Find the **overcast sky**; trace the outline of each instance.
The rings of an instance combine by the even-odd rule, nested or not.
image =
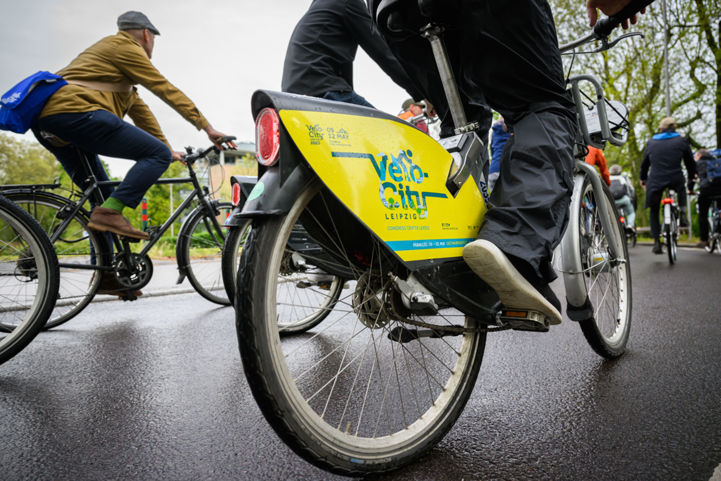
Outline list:
[[[144,12],[161,33],[156,39],[152,61],[162,74],[191,98],[215,128],[240,140],[254,140],[254,124],[250,111],[250,97],[257,88],[280,90],[282,66],[289,37],[296,23],[310,4],[310,0],[176,0],[146,0],[140,1],[112,0],[0,0],[0,35],[2,39],[0,53],[0,93],[6,91],[24,77],[39,70],[57,71],[67,65],[76,55],[101,38],[116,33],[116,18],[129,9]],[[395,84],[360,49],[354,68],[355,90],[381,110],[396,114],[407,94]],[[141,97],[151,107],[174,150],[181,150],[185,146],[206,147],[209,143],[204,133],[199,132],[149,91],[139,87]],[[107,159],[113,175],[124,175],[132,162]],[[23,138],[35,140],[29,132]]]

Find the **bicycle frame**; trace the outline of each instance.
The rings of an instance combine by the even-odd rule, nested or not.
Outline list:
[[[676,199],[676,194],[674,190],[670,190],[669,195],[661,200],[661,204],[663,205],[664,221],[664,225],[668,225],[671,224],[671,211],[678,209],[678,205]]]
[[[194,188],[192,192],[171,215],[154,233],[138,255],[145,256],[159,239],[191,204],[197,198],[205,209],[212,209],[211,203],[207,197],[207,193],[200,184],[191,165],[188,165],[189,177],[159,179],[154,185],[191,183]],[[74,207],[65,212],[65,218],[50,236],[51,244],[59,238],[76,215],[82,210],[84,211],[83,205],[88,201],[96,205],[100,205],[105,200],[99,187],[106,186],[116,187],[121,181],[99,181],[90,168],[90,164],[83,155],[83,164],[89,184],[82,192],[74,203]],[[17,184],[4,186],[3,191],[36,191],[57,188],[61,184]],[[118,253],[130,254],[130,249],[125,245],[130,241],[122,240],[117,234],[109,233],[115,249]],[[79,269],[113,271],[113,266],[98,266],[73,264],[67,265],[60,262],[58,266]],[[214,231],[208,227],[208,232],[222,232],[221,224],[212,216]]]

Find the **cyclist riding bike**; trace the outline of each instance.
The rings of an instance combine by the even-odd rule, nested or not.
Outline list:
[[[424,20],[417,15],[418,6],[437,22],[445,26],[444,40],[461,97],[462,106],[470,122],[477,122],[477,130],[482,138],[491,125],[491,108],[501,114],[514,132],[505,149],[499,177],[490,196],[489,207],[477,240],[464,247],[464,258],[474,272],[496,291],[502,303],[508,308],[525,308],[539,312],[555,324],[561,323],[561,303],[548,285],[557,277],[551,264],[552,253],[560,241],[568,220],[568,211],[573,185],[572,176],[574,165],[573,147],[576,137],[576,113],[574,104],[567,90],[554,22],[548,2],[541,0],[506,1],[461,0],[438,2],[400,1],[404,23],[413,31]],[[427,68],[427,59],[433,56],[425,39],[407,36],[388,37],[389,45],[426,98],[430,99],[443,122],[442,136],[453,135],[453,123],[441,80],[437,72]],[[607,15],[619,13],[631,0],[588,0],[587,11],[591,25],[596,24],[598,7]],[[374,18],[382,0],[371,0],[369,4]],[[629,19],[635,23],[636,15]]]
[[[32,130],[39,142],[56,156],[75,184],[82,188],[86,187],[86,179],[82,172],[80,154],[88,156],[98,180],[109,180],[97,154],[130,159],[136,162],[116,189],[105,187],[103,194],[106,202],[93,208],[88,227],[101,231],[108,231],[131,238],[142,239],[150,238],[147,233],[134,228],[122,214],[124,207],[137,208],[145,193],[167,168],[172,160],[181,160],[184,153],[172,151],[153,114],[139,96],[135,85],[142,85],[161,98],[198,129],[204,129],[210,140],[218,146],[217,141],[225,135],[214,129],[189,98],[162,76],[151,62],[155,36],[160,33],[144,14],[132,10],[117,17],[118,33],[102,39],[78,55],[69,65],[58,72],[68,83],[55,92],[48,100]],[[123,295],[124,289],[113,276],[104,276],[99,293]],[[127,113],[133,121],[133,125],[122,120]]]
[[[716,158],[706,149],[702,148],[695,153],[696,161],[697,175],[699,187],[698,203],[699,217],[699,233],[700,241],[696,247],[705,248],[709,246],[709,226],[708,215],[713,197],[721,196],[721,177],[714,178],[713,173],[709,172],[709,161],[713,161]]]
[[[680,226],[687,226],[688,222],[685,216],[685,209],[687,202],[685,179],[681,166],[681,162],[685,164],[691,186],[696,170],[694,161],[688,141],[677,133],[675,120],[671,117],[665,117],[659,124],[659,133],[655,134],[646,146],[641,166],[640,179],[641,186],[646,190],[646,206],[650,211],[650,228],[654,243],[652,250],[653,254],[662,254],[663,250],[660,242],[660,226],[659,215],[661,199],[664,189],[670,188],[678,192],[678,202],[680,209]]]
[[[636,198],[633,186],[626,176],[622,174],[622,169],[620,165],[614,164],[609,168],[610,178],[610,189],[617,207],[621,209],[625,218],[625,224],[627,228],[635,230],[635,210]]]

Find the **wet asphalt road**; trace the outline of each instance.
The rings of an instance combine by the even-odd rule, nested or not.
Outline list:
[[[476,388],[461,418],[446,438],[420,461],[381,480],[708,480],[721,460],[721,255],[682,249],[678,265],[669,266],[665,256],[653,256],[647,246],[633,248],[634,318],[627,354],[615,363],[602,360],[588,347],[578,326],[568,320],[547,334],[508,332],[491,334]],[[144,298],[132,303],[113,302],[95,303],[66,326],[40,335],[28,348],[0,369],[0,480],[120,480],[341,479],[309,465],[284,446],[266,423],[251,397],[238,355],[231,308],[219,308],[194,294]]]

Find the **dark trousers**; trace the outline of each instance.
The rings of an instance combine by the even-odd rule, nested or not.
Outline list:
[[[127,206],[133,208],[138,206],[146,192],[166,170],[172,159],[170,150],[165,144],[146,132],[124,121],[112,113],[102,110],[92,112],[56,114],[38,120],[33,128],[33,132],[40,143],[53,153],[76,185],[82,188],[87,187],[87,174],[79,157],[76,147],[90,160],[92,170],[98,180],[109,180],[97,154],[110,157],[130,159],[136,162],[114,192],[110,186],[102,189],[104,198],[112,196]]]
[[[576,131],[574,107],[566,88],[555,28],[549,6],[545,0],[457,0],[454,8],[443,9],[452,17],[445,23],[450,25],[443,36],[467,117],[480,123],[479,137],[483,138],[491,123],[490,107],[502,114],[515,135],[502,160],[500,175],[490,196],[490,206],[479,235],[497,245],[526,276],[549,282],[556,277],[550,262],[553,250],[559,243],[566,226],[572,189],[573,147]],[[419,82],[428,99],[436,106],[444,125],[443,135],[452,133],[451,117],[429,43],[418,35],[410,38],[388,38],[389,45],[410,76]]]
[[[685,182],[666,186],[659,189],[655,189],[651,191],[647,190],[646,195],[646,205],[649,209],[650,231],[654,240],[658,240],[660,235],[660,222],[659,218],[660,212],[660,204],[662,195],[666,187],[673,189],[677,192],[678,200],[678,204],[681,211],[684,211],[687,204],[687,197],[685,187]]]
[[[325,99],[364,106],[368,107],[375,108],[372,104],[368,102],[365,98],[358,94],[354,91],[346,92],[332,91],[324,93],[323,98]]]
[[[717,197],[720,202],[721,200],[721,185],[710,188],[701,189],[697,200],[699,212],[699,228],[700,240],[705,242],[708,241],[710,228],[709,227],[708,216],[710,207],[712,203],[713,197]]]

